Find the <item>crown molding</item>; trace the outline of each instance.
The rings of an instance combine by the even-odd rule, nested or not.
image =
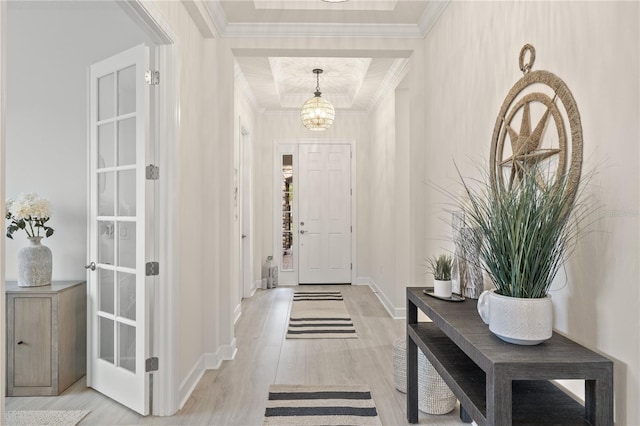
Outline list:
[[[370,113],[377,108],[385,97],[390,91],[394,90],[406,75],[408,71],[408,66],[410,62],[410,58],[397,58],[394,62],[385,76],[378,89],[371,99],[366,111]]]
[[[249,102],[252,107],[256,112],[261,112],[265,110],[260,106],[243,73],[238,63],[234,59],[234,80],[236,84],[240,91]]]
[[[428,4],[425,10],[417,24],[424,38],[429,33],[444,11],[449,4],[450,0],[431,0]]]
[[[248,37],[303,37],[326,38],[352,37],[363,38],[404,38],[409,39],[424,38],[418,25],[410,24],[353,24],[331,23],[307,23],[303,24],[281,23],[232,23],[227,25],[221,33],[222,37],[233,37],[237,38]]]
[[[224,38],[263,37],[323,37],[392,38],[409,39],[424,38],[435,24],[451,0],[434,0],[430,1],[417,24],[378,24],[308,23],[229,23],[220,0],[182,0],[194,21],[205,37],[209,34],[214,34]]]
[[[333,10],[340,11],[349,11],[353,10],[358,11],[366,10],[385,11],[392,11],[396,6],[398,0],[363,0],[335,2],[329,6],[319,1],[299,0],[252,0],[256,10],[264,9],[279,10],[316,10],[318,11],[325,10],[329,7]]]
[[[203,38],[219,38],[225,33],[226,29],[229,24],[227,20],[226,14],[219,0],[182,0],[183,5],[200,31]]]

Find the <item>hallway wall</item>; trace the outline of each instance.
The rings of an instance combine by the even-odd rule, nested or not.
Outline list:
[[[637,42],[640,38],[638,2],[451,2],[425,42],[426,66],[423,73],[427,87],[424,108],[426,152],[424,158],[424,180],[456,191],[454,158],[464,176],[477,176],[477,167],[488,164],[492,131],[500,107],[510,88],[523,75],[518,68],[518,56],[522,46],[528,42],[536,48],[535,70],[549,70],[565,81],[575,98],[581,115],[584,144],[584,172],[597,171],[588,186],[585,199],[601,208],[585,221],[594,222],[552,287],[555,316],[554,328],[558,331],[615,361],[615,423],[622,425],[640,424],[640,372],[639,313],[640,289],[637,282],[639,271],[640,200],[639,127],[640,108],[639,53]],[[451,233],[441,218],[443,195],[431,187],[426,187],[429,207],[421,213],[426,220],[427,255],[438,251],[443,244],[442,237]],[[566,383],[577,393],[582,394],[582,386]]]
[[[235,353],[235,342],[233,334],[233,290],[236,284],[231,282],[231,256],[229,252],[232,225],[233,111],[228,107],[233,103],[233,58],[229,49],[222,40],[204,39],[182,2],[153,2],[146,6],[159,10],[176,35],[177,57],[179,80],[178,109],[180,125],[174,150],[178,160],[178,168],[175,172],[176,194],[168,194],[174,207],[179,231],[174,249],[179,256],[175,265],[176,281],[170,282],[178,299],[176,309],[176,385],[178,393],[178,406],[184,404],[206,369],[217,368],[224,359],[231,359]]]
[[[365,213],[359,217],[358,225],[361,230],[358,243],[362,251],[361,255],[365,262],[358,271],[359,279],[375,288],[386,307],[396,317],[395,307],[401,302],[395,298],[395,290],[400,284],[396,278],[396,264],[397,248],[396,217],[402,216],[403,205],[397,205],[397,188],[408,187],[407,183],[397,179],[396,170],[406,164],[400,156],[396,157],[396,99],[394,90],[388,92],[377,107],[370,113],[371,137],[367,145],[361,149],[366,153],[362,161],[362,174],[366,183],[360,189],[366,202]]]

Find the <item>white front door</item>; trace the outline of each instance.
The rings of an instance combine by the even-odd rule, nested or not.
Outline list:
[[[297,222],[299,235],[299,284],[322,284],[351,283],[351,147],[347,144],[300,144],[299,151],[299,218]]]
[[[151,222],[146,219],[150,213],[153,180],[145,180],[145,172],[149,151],[149,87],[145,82],[145,72],[148,68],[149,52],[147,47],[141,45],[90,66],[90,118],[89,257],[92,267],[88,272],[88,365],[87,382],[89,386],[143,415],[149,414],[149,381],[145,366],[149,345],[147,329],[149,329],[148,290],[152,277],[146,277],[145,268],[152,244],[148,244],[146,228]]]

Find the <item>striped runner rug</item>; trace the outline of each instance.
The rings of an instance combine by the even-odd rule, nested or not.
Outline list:
[[[290,339],[313,338],[357,338],[356,330],[347,309],[340,291],[321,292],[317,291],[296,291],[293,296],[290,317],[286,337]]]
[[[269,397],[265,412],[264,425],[381,425],[375,405],[368,386],[314,386],[292,385],[271,385],[269,389]]]

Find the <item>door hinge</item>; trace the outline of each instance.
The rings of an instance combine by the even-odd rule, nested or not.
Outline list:
[[[353,267],[353,265],[351,262],[350,264],[350,268],[352,271]]]
[[[159,275],[159,263],[157,262],[147,262],[146,265],[146,276],[155,276]]]
[[[159,371],[158,370],[159,366],[159,362],[158,357],[150,357],[145,360],[145,372]]]
[[[350,189],[350,195],[354,194],[353,193],[353,191],[351,187]]]
[[[159,83],[159,71],[147,70],[145,73],[145,82],[150,85],[158,85]]]
[[[159,167],[151,164],[146,167],[146,179],[149,180],[158,180],[159,178]]]
[[[350,232],[353,232],[353,228],[354,227],[350,226]]]

